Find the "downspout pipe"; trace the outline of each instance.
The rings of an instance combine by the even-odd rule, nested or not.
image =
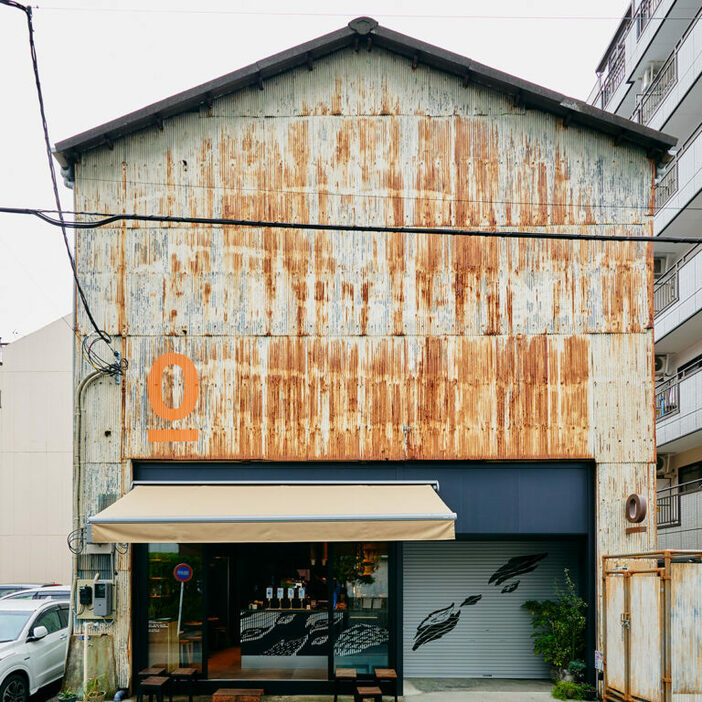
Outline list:
[[[128,697],[128,690],[121,688],[116,691],[113,700],[113,702],[121,702]]]
[[[90,384],[99,377],[103,375],[102,371],[96,370],[86,376],[77,387],[74,398],[73,464],[74,468],[73,483],[73,531],[77,530],[81,524],[83,516],[80,512],[82,505],[80,497],[82,486],[82,470],[81,441],[83,406],[83,400],[85,391]],[[64,658],[64,674],[67,666],[71,637],[74,632],[75,606],[78,563],[78,553],[72,553],[71,595],[70,600],[68,642]]]

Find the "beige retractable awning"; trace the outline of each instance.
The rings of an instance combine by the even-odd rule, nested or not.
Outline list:
[[[454,523],[456,516],[442,501],[430,484],[238,484],[170,485],[138,485],[116,502],[90,519],[92,541],[144,543],[155,542],[191,543],[210,542],[265,542],[445,540],[454,539]]]

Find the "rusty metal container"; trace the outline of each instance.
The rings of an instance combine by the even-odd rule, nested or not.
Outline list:
[[[670,551],[666,550],[626,556],[603,556],[603,598],[604,654],[605,670],[603,699],[622,702],[689,702],[702,699],[702,613],[699,606],[699,599],[702,592],[702,551]]]

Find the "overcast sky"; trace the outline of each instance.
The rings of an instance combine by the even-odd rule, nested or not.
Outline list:
[[[38,57],[52,143],[342,26],[355,16],[370,15],[386,26],[576,98],[585,99],[595,82],[594,69],[608,44],[629,1],[625,0],[590,0],[586,3],[555,0],[495,0],[486,3],[473,0],[420,2],[412,0],[290,2],[147,0],[41,0],[34,13]],[[54,208],[29,55],[25,15],[16,9],[0,6],[0,164],[0,206]],[[59,229],[30,218],[0,214],[0,339],[10,342],[72,311],[72,280]],[[61,184],[62,206],[72,209],[72,193]]]

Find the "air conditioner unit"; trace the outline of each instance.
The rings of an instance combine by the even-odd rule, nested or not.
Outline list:
[[[667,268],[667,256],[655,256],[653,259],[653,269],[654,279],[660,278],[666,272]]]
[[[671,374],[670,369],[672,365],[671,358],[671,354],[656,354],[654,357],[654,370],[656,379],[661,379]]]
[[[654,81],[663,62],[650,62],[646,67],[641,80],[641,93],[645,93]]]
[[[674,470],[671,466],[671,454],[658,454],[656,464],[656,477],[669,478],[673,477]]]

